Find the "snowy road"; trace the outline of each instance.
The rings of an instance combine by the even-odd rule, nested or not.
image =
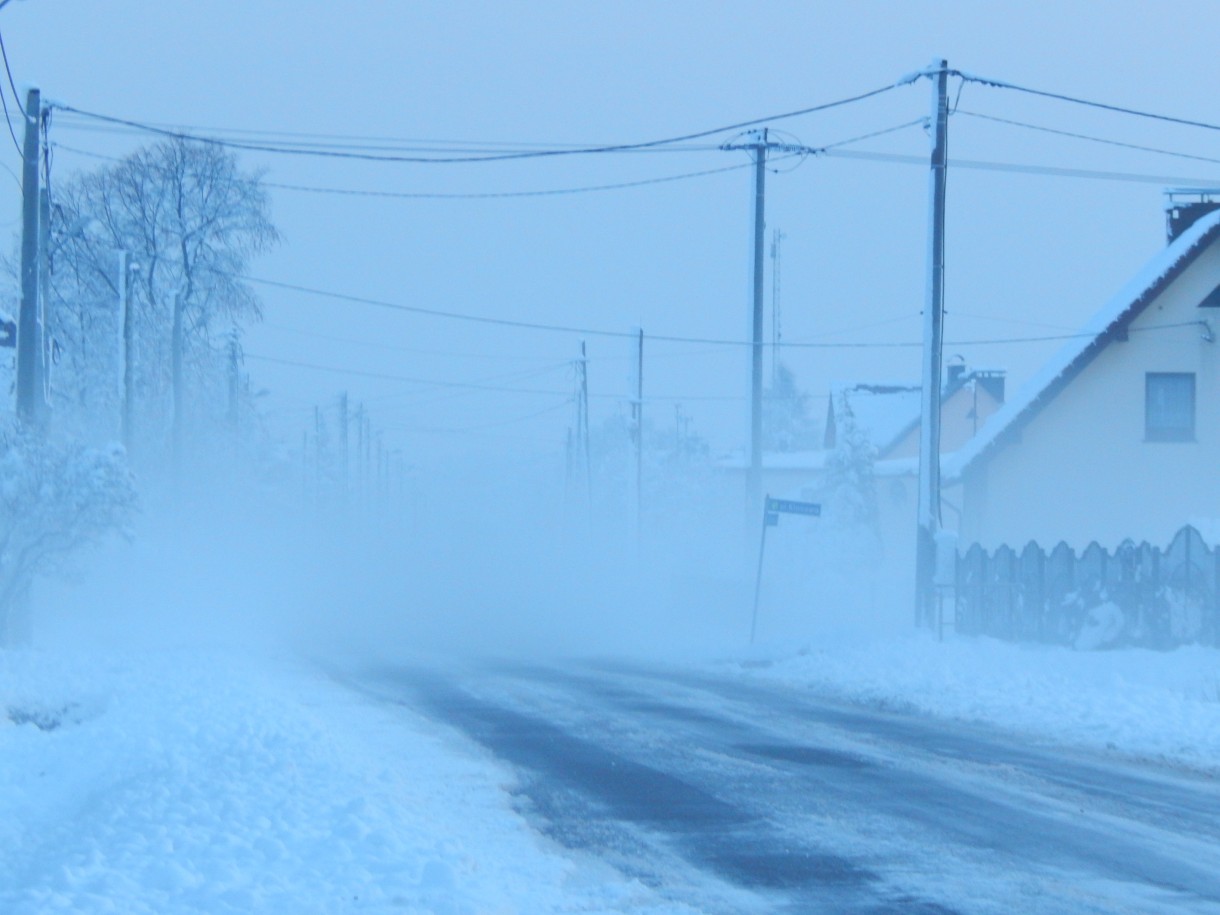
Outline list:
[[[517,770],[522,807],[542,831],[577,854],[596,857],[656,888],[663,896],[713,912],[1220,912],[1220,787],[1209,777],[1036,745],[994,731],[822,701],[807,693],[757,683],[744,676],[637,666],[561,666],[498,665],[443,674],[400,669],[379,678],[376,689],[453,726]]]

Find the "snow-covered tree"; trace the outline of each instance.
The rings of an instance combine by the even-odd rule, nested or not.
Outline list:
[[[818,425],[810,413],[810,397],[798,389],[794,375],[784,364],[777,364],[771,385],[763,393],[763,447],[765,451],[786,452],[812,449],[818,447],[819,435]]]
[[[878,511],[874,470],[877,450],[867,434],[855,420],[847,397],[844,392],[840,397],[835,447],[828,456],[825,468],[824,487],[827,515],[837,526],[875,533],[878,521]]]
[[[162,435],[170,419],[181,423],[181,411],[170,411],[169,392],[182,404],[184,387],[208,391],[208,399],[223,402],[223,335],[233,324],[259,317],[258,298],[242,277],[252,258],[278,242],[260,173],[243,171],[232,154],[216,146],[174,139],[140,150],[112,165],[80,174],[57,186],[53,218],[52,312],[53,332],[65,354],[57,388],[63,400],[89,407],[96,400],[117,397],[117,351],[120,278],[117,252],[126,250],[130,264],[128,292],[134,336],[132,357],[140,417]]]
[[[98,449],[80,444],[49,442],[13,424],[0,429],[0,646],[21,641],[28,636],[28,591],[35,578],[60,566],[82,548],[112,532],[125,530],[137,507],[136,489],[121,448]]]

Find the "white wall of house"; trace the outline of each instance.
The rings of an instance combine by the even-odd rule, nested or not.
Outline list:
[[[990,549],[1005,543],[1018,550],[1031,539],[1048,548],[1061,540],[1078,549],[1095,540],[1110,548],[1130,537],[1163,546],[1187,522],[1220,517],[1220,309],[1197,306],[1220,282],[1220,245],[1218,241],[1200,254],[1132,324],[1128,340],[1112,342],[1025,425],[1018,437],[975,463],[964,474],[962,543],[978,542]],[[1195,373],[1195,434],[1191,441],[1147,441],[1145,433],[1145,378],[1147,373]],[[1218,339],[1207,343],[1198,321],[1209,320]],[[1149,329],[1180,322],[1188,325],[1169,329]]]

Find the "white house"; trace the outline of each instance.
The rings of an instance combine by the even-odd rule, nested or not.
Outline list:
[[[1109,548],[1129,539],[1165,545],[1183,525],[1220,517],[1220,320],[1220,211],[1213,211],[1185,228],[1158,254],[983,427],[980,433],[943,462],[944,481],[961,485],[960,545],[978,543],[989,549],[1005,544],[1019,550],[1031,540],[1048,549],[1062,540],[1078,550],[1095,540]]]

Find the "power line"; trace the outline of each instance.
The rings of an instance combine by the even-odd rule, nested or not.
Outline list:
[[[0,103],[3,107],[7,127],[19,156],[24,158],[24,152],[12,125],[12,117],[8,109],[6,94],[0,86]],[[18,110],[23,110],[20,96],[15,87],[11,72],[9,68],[7,54],[4,43],[2,33],[0,33],[0,55],[2,55],[5,68],[8,78],[9,85],[12,89]]]
[[[387,380],[445,388],[456,388],[497,392],[520,393],[565,396],[565,392],[548,390],[505,387],[475,383],[423,378],[368,371],[272,357],[246,352],[245,359],[267,363],[381,380]]]
[[[567,195],[632,188],[691,179],[728,172],[750,167],[750,162],[736,165],[653,178],[606,184],[553,189],[495,192],[401,192],[361,190],[263,182],[266,188],[318,194],[396,199],[496,199]]]
[[[1210,186],[1217,184],[1217,179],[1096,170],[983,160],[958,159],[950,158],[948,163],[950,168],[1097,180],[1189,186]],[[859,150],[831,150],[826,153],[827,157],[915,165],[927,167],[927,157]]]
[[[574,399],[571,395],[560,402],[539,410],[523,415],[501,420],[454,428],[420,427],[408,427],[415,430],[431,433],[452,434],[458,434],[519,423],[555,412],[570,405]]]
[[[223,142],[256,142],[273,148],[328,150],[345,150],[382,153],[477,154],[481,158],[495,153],[557,149],[583,150],[592,145],[588,143],[555,143],[535,142],[372,138],[372,142],[355,142],[371,139],[357,135],[351,136],[217,128],[148,122],[149,126],[187,134],[193,137],[204,136]],[[137,135],[147,132],[140,128],[114,124],[96,123],[63,110],[64,129],[80,132],[116,135]],[[716,151],[718,145],[703,144],[682,144],[621,150],[626,153],[683,153]],[[346,142],[311,142],[307,139],[316,135]],[[298,141],[276,139],[284,136],[304,138]]]
[[[1018,85],[1004,81],[987,78],[951,69],[950,73],[966,81],[990,87],[1010,90],[1032,95],[1129,115],[1215,131],[1220,131],[1220,125],[1121,106]]]
[[[960,110],[955,114],[1026,129],[1123,148],[1216,164],[1220,164],[1220,159],[1179,152],[1155,147],[1146,146],[1063,130],[975,112]]]
[[[159,127],[152,124],[84,110],[65,104],[54,105],[57,109],[102,122],[121,125],[146,132],[172,138],[243,150],[286,155],[349,159],[395,163],[440,164],[472,163],[594,154],[618,153],[672,145],[771,122],[802,116],[859,102],[894,89],[900,83],[894,83],[849,97],[796,110],[686,134],[635,143],[624,143],[572,148],[556,148],[496,153],[473,156],[425,156],[387,155],[360,152],[273,145],[230,140]]]

